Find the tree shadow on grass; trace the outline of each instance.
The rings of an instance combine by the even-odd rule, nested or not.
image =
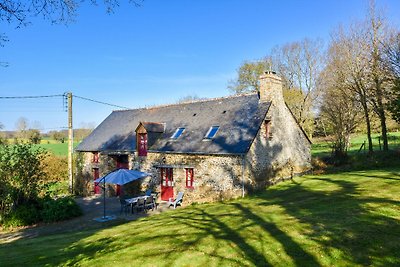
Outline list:
[[[251,220],[255,224],[256,224],[263,228],[264,231],[269,233],[272,237],[280,243],[285,251],[291,258],[294,262],[296,266],[320,266],[320,265],[313,256],[309,254],[298,244],[289,236],[277,227],[275,223],[268,222],[248,208],[247,208],[239,203],[233,203],[233,205],[243,213],[243,216]]]
[[[339,190],[319,191],[312,190],[300,184],[295,184],[291,187],[284,190],[271,188],[265,193],[259,196],[267,201],[260,205],[268,205],[275,204],[284,208],[285,212],[311,228],[311,232],[306,234],[308,238],[327,249],[328,255],[334,249],[340,250],[344,255],[340,256],[352,264],[359,264],[365,266],[373,265],[394,266],[400,264],[400,246],[396,237],[400,236],[400,221],[385,215],[370,206],[379,206],[385,208],[389,206],[394,209],[399,207],[400,202],[395,200],[376,197],[364,197],[358,188],[359,184],[345,180],[320,177],[312,179],[325,183],[337,185]],[[336,255],[330,255],[334,259]]]

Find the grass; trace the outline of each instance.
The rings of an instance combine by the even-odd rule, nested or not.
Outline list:
[[[49,151],[58,156],[67,156],[68,154],[68,142],[62,143],[45,143],[41,142],[43,143],[37,145]],[[74,147],[75,147],[79,144],[75,142],[74,143]]]
[[[0,246],[1,266],[62,266],[68,265],[91,266],[251,266],[400,266],[400,260],[400,177],[400,168],[386,168],[386,169],[297,177],[292,181],[284,182],[246,198],[222,203],[194,205],[140,219],[135,221],[102,229],[90,229],[82,231],[69,230],[63,233],[18,240]]]
[[[355,155],[361,153],[366,153],[368,149],[368,142],[366,134],[353,134],[350,140],[351,144],[349,148],[349,155]],[[314,139],[312,146],[312,157],[325,157],[330,155],[332,151],[332,144],[322,139]],[[400,132],[389,132],[388,137],[389,148],[393,150],[400,149]],[[376,134],[372,134],[372,139],[373,147],[374,151],[380,151],[383,146],[383,142],[380,138],[380,134],[374,133]],[[360,150],[361,146],[365,141],[365,146]],[[379,144],[379,139],[381,144],[381,147]]]
[[[41,147],[58,156],[67,156],[68,154],[68,141],[66,141],[63,143],[60,142],[52,139],[42,139],[40,143],[40,144],[35,145]],[[8,139],[8,143],[12,144],[15,141],[12,139]],[[78,142],[74,142],[74,148],[80,143]],[[22,142],[27,142],[27,140],[22,140]]]

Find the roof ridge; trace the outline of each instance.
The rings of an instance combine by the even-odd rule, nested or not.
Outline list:
[[[253,92],[250,92],[252,93],[244,93],[232,95],[227,95],[229,96],[210,98],[193,100],[185,102],[180,103],[164,104],[149,107],[135,108],[130,109],[112,110],[115,112],[119,112],[137,110],[148,110],[167,107],[178,106],[196,103],[210,102],[215,101],[226,99],[236,98],[246,96],[254,95],[257,93]]]

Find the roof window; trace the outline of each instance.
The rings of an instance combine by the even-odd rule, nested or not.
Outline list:
[[[219,126],[211,126],[204,138],[206,139],[210,139],[214,138],[219,129]]]
[[[185,129],[186,128],[181,127],[179,128],[177,128],[173,135],[172,134],[171,139],[177,139],[181,136]]]

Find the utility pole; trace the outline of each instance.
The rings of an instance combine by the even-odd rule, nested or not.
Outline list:
[[[68,91],[67,95],[68,103],[68,167],[69,187],[69,191],[72,195],[73,193],[73,133],[72,112],[72,93]]]

